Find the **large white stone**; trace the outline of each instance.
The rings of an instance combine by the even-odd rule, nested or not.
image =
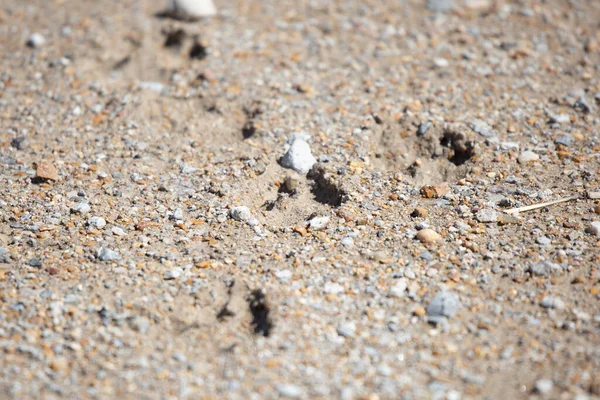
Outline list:
[[[198,18],[214,16],[217,12],[216,8],[212,0],[169,0],[168,9],[167,9],[169,13],[176,17],[184,19],[198,19]]]
[[[281,159],[281,164],[283,167],[292,169],[303,175],[307,174],[316,162],[315,158],[312,154],[309,144],[302,139],[298,138],[293,141],[293,142],[286,153]]]

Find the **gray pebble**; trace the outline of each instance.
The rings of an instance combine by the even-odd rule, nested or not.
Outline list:
[[[476,213],[475,217],[479,222],[488,223],[496,222],[498,217],[496,211],[492,209],[482,209]]]
[[[91,211],[91,207],[87,203],[83,202],[79,203],[78,203],[71,207],[71,210],[70,208],[71,213],[76,214],[84,215]]]
[[[105,247],[101,247],[98,251],[97,253],[97,257],[102,261],[113,261],[121,259],[119,253],[115,251]]]
[[[454,316],[458,311],[460,307],[460,301],[458,295],[454,293],[447,291],[439,291],[434,297],[428,306],[426,310],[428,316],[438,317],[441,316],[450,318]]]

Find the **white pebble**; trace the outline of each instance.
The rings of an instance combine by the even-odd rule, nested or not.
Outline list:
[[[407,287],[407,283],[406,279],[402,278],[401,278],[396,281],[396,282],[390,289],[388,295],[389,297],[400,298],[404,297]]]
[[[95,216],[96,217],[90,217],[87,222],[88,226],[98,229],[102,229],[106,226],[106,222],[104,218]]]
[[[27,41],[27,45],[32,48],[38,48],[44,45],[46,41],[46,39],[41,34],[37,33],[33,33],[29,38]]]
[[[316,162],[315,158],[312,154],[309,144],[304,140],[296,138],[288,150],[281,159],[280,162],[283,167],[292,169],[303,175],[307,174]]]
[[[249,208],[245,206],[239,206],[232,208],[230,211],[230,217],[235,220],[240,221],[247,221],[251,219],[252,217],[251,213]]]
[[[520,154],[518,158],[518,162],[521,164],[525,164],[530,162],[539,160],[540,156],[532,151],[525,151]]]
[[[549,379],[539,379],[535,384],[535,391],[542,394],[546,394],[552,391],[553,387],[553,381]]]
[[[595,236],[600,236],[600,221],[593,221],[590,226],[586,231],[591,234]]]
[[[309,226],[311,230],[319,230],[324,228],[329,222],[330,218],[326,216],[324,217],[316,217],[310,220],[309,222]]]
[[[171,270],[167,271],[163,274],[163,278],[166,280],[171,280],[179,278],[183,273],[183,269],[179,267],[176,267]]]
[[[217,12],[216,8],[212,0],[169,0],[168,9],[169,12],[176,17],[186,19],[198,19],[198,18],[214,16]]]
[[[497,213],[495,210],[491,209],[483,209],[479,211],[478,211],[475,216],[478,221],[480,222],[487,223],[496,222],[497,220]]]
[[[324,285],[324,287],[323,291],[327,294],[338,294],[343,292],[344,291],[344,287],[337,283],[333,283],[329,282]]]
[[[72,206],[70,210],[71,210],[72,213],[77,214],[83,215],[88,213],[89,211],[90,213],[91,207],[86,203],[77,203],[76,205]]]
[[[298,398],[302,396],[303,392],[301,388],[295,385],[289,384],[281,384],[277,386],[277,390],[281,396],[289,398]]]

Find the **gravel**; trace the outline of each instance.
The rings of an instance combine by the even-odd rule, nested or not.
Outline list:
[[[506,398],[599,396],[600,365],[598,361],[600,274],[598,251],[600,205],[588,196],[511,216],[503,211],[595,191],[600,185],[598,113],[600,85],[597,27],[600,14],[595,2],[474,0],[394,2],[276,2],[219,3],[218,19],[168,13],[165,2],[92,2],[9,1],[0,10],[3,20],[0,113],[0,309],[0,393],[9,398],[285,398]],[[44,35],[46,43],[35,49],[24,44],[34,31]],[[546,394],[536,393],[536,381],[552,378],[553,388]]]

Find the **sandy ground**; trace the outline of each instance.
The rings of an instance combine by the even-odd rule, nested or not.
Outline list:
[[[218,17],[191,23],[157,17],[164,4],[148,0],[2,0],[0,8],[0,398],[197,399],[246,398],[433,399],[591,399],[600,397],[600,224],[600,205],[585,194],[600,191],[600,2],[593,0],[477,0],[431,1],[217,1]],[[305,138],[318,162],[307,176],[282,167],[278,161],[295,137]],[[514,215],[505,210],[572,196],[576,199]],[[250,216],[232,218],[239,206],[249,207]],[[32,33],[39,33],[45,42],[27,46]]]

